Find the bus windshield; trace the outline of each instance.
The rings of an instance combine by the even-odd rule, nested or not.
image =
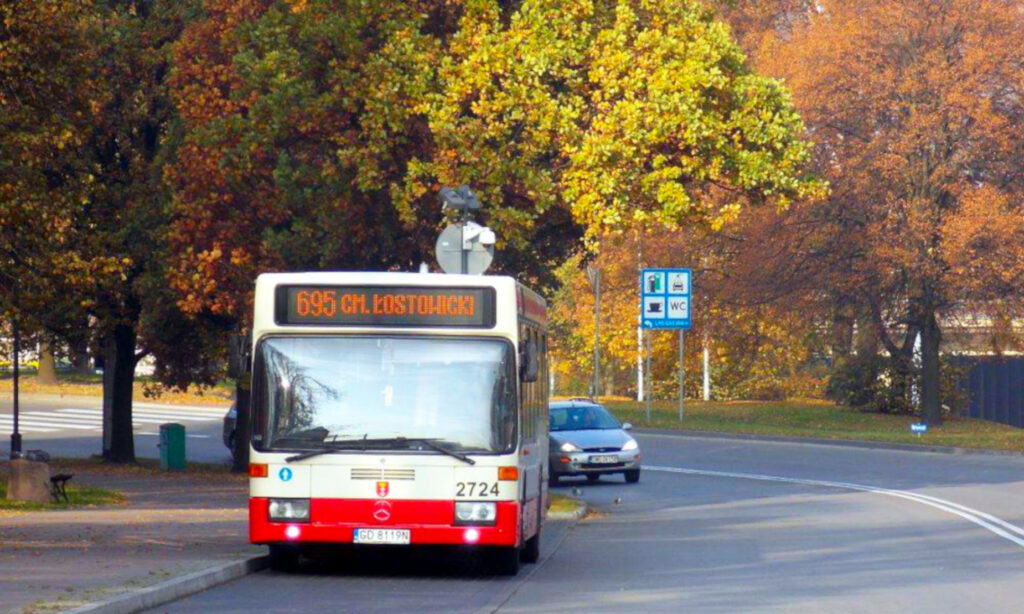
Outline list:
[[[516,372],[512,345],[504,340],[467,338],[287,336],[264,339],[257,347],[254,375],[254,443],[258,449],[306,450],[335,447],[349,449],[380,449],[384,442],[405,439],[428,439],[451,450],[499,453],[514,450],[516,434]]]

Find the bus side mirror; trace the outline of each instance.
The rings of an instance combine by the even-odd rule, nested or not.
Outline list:
[[[251,347],[251,339],[249,335],[232,335],[229,341],[229,350],[227,376],[232,379],[241,379],[246,377],[249,373],[250,369]]]
[[[527,383],[537,382],[539,371],[539,364],[537,347],[533,340],[527,339],[522,344],[520,355],[520,378],[522,382]]]

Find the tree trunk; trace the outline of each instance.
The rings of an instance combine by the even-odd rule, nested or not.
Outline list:
[[[132,425],[132,405],[134,374],[136,363],[135,350],[137,334],[133,326],[120,324],[104,339],[105,349],[104,382],[105,401],[110,403],[109,412],[105,411],[104,420],[104,461],[116,463],[135,463],[133,430]]]
[[[72,370],[75,374],[84,375],[92,374],[91,359],[89,348],[89,344],[86,342],[77,342],[71,345],[70,351],[71,355]]]
[[[836,304],[833,309],[830,336],[831,336],[830,343],[833,357],[833,361],[849,357],[853,345],[854,325],[854,319],[848,304]]]
[[[58,383],[56,370],[55,360],[50,343],[44,341],[39,343],[39,349],[37,377],[37,382],[44,385],[55,385]]]
[[[232,471],[238,473],[248,473],[250,440],[251,438],[250,420],[251,394],[251,376],[246,375],[236,380],[236,415],[235,436]]]
[[[922,361],[921,386],[921,394],[922,414],[926,422],[933,426],[940,425],[943,420],[940,393],[940,371],[939,350],[941,335],[934,310],[929,310],[923,318],[921,332],[921,355]]]

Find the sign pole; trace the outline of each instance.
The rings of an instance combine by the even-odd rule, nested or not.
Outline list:
[[[684,349],[684,329],[679,329],[679,420],[682,421],[684,413],[685,364],[684,361],[685,356]]]
[[[651,336],[650,332],[645,338],[646,346],[645,358],[646,364],[645,377],[648,378],[648,383],[645,401],[645,407],[646,419],[649,424],[651,416],[651,405],[653,393],[650,386],[651,378]]]
[[[467,250],[465,246],[466,234],[466,224],[464,218],[460,220],[460,226],[462,243],[460,265],[460,274],[464,275],[468,273],[468,267],[469,250]]]
[[[710,370],[709,351],[706,342],[703,351],[703,401],[710,401]]]

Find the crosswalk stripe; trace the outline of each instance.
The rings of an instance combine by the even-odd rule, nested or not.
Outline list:
[[[159,414],[148,412],[139,412],[133,411],[133,419],[145,419],[150,420],[154,423],[161,423],[170,420],[209,421],[213,421],[217,419],[216,417],[199,416],[194,416],[186,414]],[[73,414],[85,416],[96,416],[102,418],[102,413],[98,410],[88,410],[67,408],[56,410],[62,414]]]
[[[49,419],[33,419],[19,418],[19,431],[21,426],[37,426],[47,428],[69,429],[78,430],[95,430],[99,426],[94,426],[78,424],[70,424],[62,423]],[[13,419],[9,423],[13,426]]]
[[[26,417],[39,416],[48,419],[52,419],[74,423],[75,421],[89,423],[96,425],[102,425],[102,417],[99,413],[83,414],[74,413],[34,412],[30,412],[25,414]],[[167,422],[167,420],[155,419],[140,419],[133,416],[133,422],[148,424],[161,424]]]
[[[19,432],[52,432],[60,429],[49,428],[33,427],[29,427],[25,428],[19,422]],[[13,423],[8,423],[6,424],[0,424],[0,427],[4,427],[6,429],[13,429]]]
[[[42,412],[33,411],[21,413],[22,419],[42,418],[40,419],[57,419],[61,421],[66,421],[70,423],[82,423],[95,424],[103,422],[101,417],[83,416],[50,412]]]
[[[150,409],[161,411],[172,411],[181,410],[194,411],[208,413],[215,415],[222,415],[227,412],[228,406],[208,406],[186,405],[174,405],[147,403],[133,403],[133,407],[139,408]]]

